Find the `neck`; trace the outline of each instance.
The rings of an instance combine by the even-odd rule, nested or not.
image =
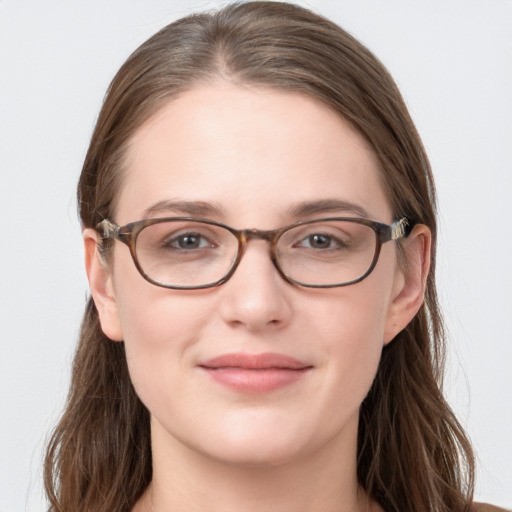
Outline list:
[[[180,510],[191,512],[288,512],[373,512],[380,510],[358,486],[356,472],[356,423],[354,435],[342,436],[314,452],[295,457],[291,460],[267,464],[261,463],[254,465],[236,463],[215,459],[188,447],[169,437],[157,422],[152,421],[153,460],[153,482],[132,512],[169,512]]]

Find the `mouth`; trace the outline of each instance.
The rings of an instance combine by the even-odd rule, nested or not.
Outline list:
[[[201,363],[199,367],[209,375],[216,382],[237,392],[253,394],[270,392],[293,384],[300,380],[314,367],[292,357],[275,353],[252,354],[242,353],[233,353],[216,357]]]

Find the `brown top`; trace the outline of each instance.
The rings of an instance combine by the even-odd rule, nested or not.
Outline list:
[[[505,509],[494,506],[489,504],[479,503],[474,503],[474,507],[473,512],[512,512],[512,509]]]

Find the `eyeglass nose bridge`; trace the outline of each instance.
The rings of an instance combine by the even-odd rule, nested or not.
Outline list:
[[[270,246],[270,251],[271,259],[280,271],[276,261],[275,250],[278,240],[283,230],[282,229],[272,230],[261,230],[254,228],[241,230],[236,232],[237,237],[239,241],[239,249],[240,257],[236,260],[239,260],[242,254],[244,254],[248,243],[251,240],[261,240],[269,242]],[[239,261],[237,261],[238,266]]]
[[[239,244],[238,253],[229,273],[222,281],[223,283],[230,279],[238,267],[246,251],[249,241],[254,240],[261,240],[269,242],[269,256],[274,266],[282,278],[286,281],[293,284],[293,281],[284,272],[281,268],[277,260],[276,251],[276,246],[279,238],[283,231],[283,229],[271,230],[261,230],[253,228],[236,231],[233,232],[238,237]]]
[[[273,246],[281,231],[282,230],[260,230],[255,228],[251,228],[238,231],[240,241],[245,246],[249,241],[253,239],[264,240],[270,242]]]

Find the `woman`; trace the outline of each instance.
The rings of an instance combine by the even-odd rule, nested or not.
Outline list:
[[[78,190],[91,297],[85,313],[67,407],[50,443],[46,463],[46,486],[52,511],[274,510],[307,511],[372,510],[465,511],[472,509],[473,457],[468,440],[444,400],[437,384],[442,372],[443,333],[434,280],[436,229],[434,187],[427,157],[395,84],[377,59],[340,28],[303,8],[281,3],[255,2],[229,6],[214,14],[191,16],[169,25],[140,47],[125,63],[111,85],[87,153]]]

